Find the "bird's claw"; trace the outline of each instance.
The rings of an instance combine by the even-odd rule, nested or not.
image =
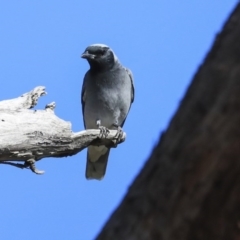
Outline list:
[[[122,140],[123,135],[123,131],[121,127],[120,126],[116,126],[117,128],[117,132],[115,136],[116,140],[115,146],[117,146]]]
[[[40,170],[37,169],[35,165],[35,161],[36,163],[35,159],[31,159],[33,158],[30,159],[26,161],[25,161],[24,165],[26,166],[24,167],[28,167],[32,170],[31,171],[37,174],[44,174],[44,171]]]
[[[100,131],[99,136],[100,139],[105,138],[107,137],[110,131],[109,130],[109,129],[103,126],[100,126],[98,127]]]

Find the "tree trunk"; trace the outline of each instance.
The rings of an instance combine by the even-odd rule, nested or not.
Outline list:
[[[151,156],[134,182],[120,205],[110,218],[97,238],[99,240],[171,240],[240,240],[240,234],[240,2],[227,22],[222,31],[216,38],[214,45],[196,74],[177,112],[171,121],[167,130],[161,137]]]

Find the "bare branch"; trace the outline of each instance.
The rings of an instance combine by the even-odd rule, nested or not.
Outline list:
[[[44,87],[37,87],[33,90],[24,94],[20,97],[15,99],[7,100],[0,102],[0,162],[13,161],[24,161],[25,165],[15,165],[19,167],[30,167],[34,172],[38,173],[40,172],[34,171],[34,162],[47,157],[62,157],[71,156],[76,154],[91,144],[94,145],[106,145],[112,147],[116,146],[117,136],[116,138],[117,130],[110,130],[106,138],[102,139],[99,139],[100,130],[97,129],[87,130],[75,133],[71,129],[71,123],[58,118],[54,113],[55,103],[51,103],[46,106],[45,110],[29,110],[37,103],[38,98],[46,94]],[[121,142],[125,141],[126,134],[124,133]]]
[[[0,102],[0,110],[7,109],[9,110],[28,109],[32,108],[37,104],[38,98],[42,96],[47,94],[45,90],[45,87],[41,86],[38,86],[31,91],[27,93],[26,93],[19,97],[14,99],[6,100]]]

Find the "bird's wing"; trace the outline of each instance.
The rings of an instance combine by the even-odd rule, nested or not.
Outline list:
[[[135,95],[134,81],[133,76],[133,75],[130,69],[126,68],[124,68],[126,71],[130,79],[131,83],[131,103],[133,103]],[[122,124],[121,125],[122,128],[124,124],[127,116],[129,114],[127,114]],[[131,106],[131,104],[128,111],[128,113],[129,113]]]
[[[86,83],[85,85],[87,77],[86,75],[88,74],[86,74],[83,81],[81,95],[82,112],[84,124],[85,129],[86,127],[86,126],[84,118],[84,110],[85,104],[86,94],[85,87]]]
[[[133,75],[130,69],[126,68],[125,69],[130,78],[131,82],[131,92],[132,94],[131,103],[133,103],[134,99],[135,92],[134,83]]]

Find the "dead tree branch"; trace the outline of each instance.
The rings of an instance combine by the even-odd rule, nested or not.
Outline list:
[[[102,145],[115,146],[116,142],[116,130],[110,130],[108,136],[104,139],[99,139],[100,130],[97,129],[87,130],[75,133],[71,129],[71,123],[58,118],[54,113],[55,103],[48,104],[44,110],[29,110],[36,105],[39,97],[46,94],[44,87],[37,87],[33,90],[24,94],[20,97],[15,99],[0,101],[0,163],[5,163],[22,168],[29,167],[36,173],[41,173],[43,172],[34,171],[34,162],[47,157],[62,157],[71,156],[76,154],[91,144],[94,145]],[[9,161],[24,161],[24,164],[9,163]],[[124,133],[122,140],[122,142],[125,140],[126,134]]]

